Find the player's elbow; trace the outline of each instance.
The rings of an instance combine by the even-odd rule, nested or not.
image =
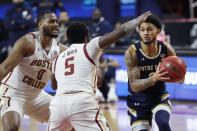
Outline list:
[[[132,91],[135,93],[138,93],[140,91],[138,89],[134,87],[133,89],[132,87]]]
[[[51,87],[52,87],[53,90],[57,90],[57,85],[52,83]]]
[[[9,67],[7,66],[0,65],[0,82],[9,72]]]
[[[57,90],[57,81],[53,79],[51,81],[51,86],[53,90]]]
[[[137,84],[131,83],[130,86],[131,84],[131,88],[134,93],[136,93],[140,92],[139,88],[135,85]]]

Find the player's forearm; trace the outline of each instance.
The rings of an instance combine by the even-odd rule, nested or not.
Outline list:
[[[6,74],[6,71],[4,67],[2,66],[0,66],[0,83],[1,81],[5,76]]]
[[[0,64],[0,81],[5,77],[6,77],[7,74],[12,71],[13,67],[13,65],[7,66],[6,67],[3,63],[1,66]]]
[[[132,90],[136,93],[137,93],[146,89],[154,85],[156,81],[153,77],[150,77],[146,79],[141,79],[137,80],[134,82],[130,83]]]
[[[140,22],[137,18],[135,19],[134,19],[123,24],[122,25],[122,29],[127,33],[125,34],[129,34],[135,31],[136,27],[140,24]]]
[[[99,39],[99,44],[100,48],[104,49],[110,46],[110,45],[114,43],[124,36],[125,36],[126,32],[122,29],[115,29],[115,30],[111,32],[106,34]]]
[[[113,31],[104,35],[104,36],[100,38],[99,43],[100,48],[104,49],[108,47],[110,45],[116,42],[121,38],[128,34],[129,34],[134,31],[135,31],[136,27],[141,22],[137,19],[134,19],[134,20],[126,22],[127,23],[122,24],[122,26],[120,28],[116,29]]]

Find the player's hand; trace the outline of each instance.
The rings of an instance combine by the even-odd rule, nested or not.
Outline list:
[[[136,18],[139,23],[144,22],[147,18],[149,16],[152,14],[149,10],[148,12],[146,12],[142,14]]]
[[[151,15],[151,12],[149,11],[144,13],[143,14],[136,18],[123,24],[122,27],[123,25],[123,29],[126,33],[130,33],[134,31],[138,25],[147,19],[147,17]]]
[[[156,81],[165,81],[170,80],[170,76],[169,78],[168,73],[165,69],[166,68],[160,68],[160,62],[156,70],[157,71],[153,74],[152,78]]]

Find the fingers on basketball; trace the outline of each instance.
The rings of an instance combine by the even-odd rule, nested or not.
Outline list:
[[[160,69],[164,68],[164,71],[169,73],[166,75],[168,75],[170,79],[164,81],[169,82],[177,82],[181,80],[185,77],[186,72],[186,68],[187,68],[185,63],[180,57],[176,56],[170,56],[165,58],[164,58],[161,63],[160,65]]]

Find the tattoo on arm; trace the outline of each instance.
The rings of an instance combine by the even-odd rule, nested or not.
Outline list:
[[[129,79],[129,83],[133,91],[137,93],[138,92],[142,91],[154,85],[155,83],[154,79],[151,78],[153,77],[149,77],[145,79],[140,79],[140,71],[138,67],[137,68],[137,63],[135,62],[136,58],[131,57],[130,53],[128,52],[130,51],[126,51],[125,55],[125,59],[127,67],[128,77]]]

